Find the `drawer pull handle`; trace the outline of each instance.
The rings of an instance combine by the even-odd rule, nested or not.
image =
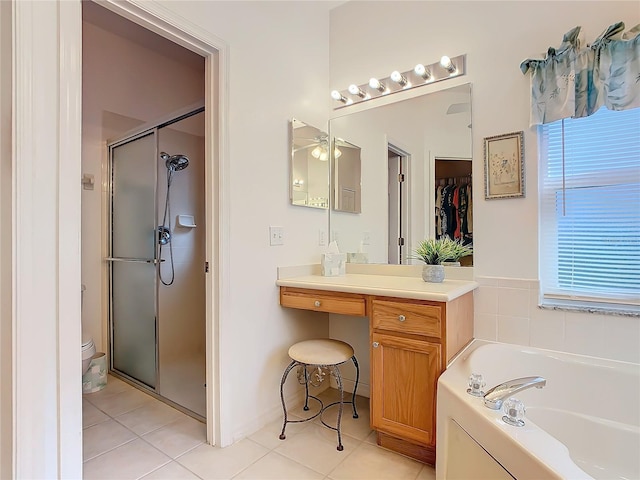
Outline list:
[[[320,307],[321,306],[321,302],[318,300],[317,299],[314,303],[315,308],[316,307]]]
[[[398,319],[400,322],[404,322],[406,319],[405,315],[400,315],[399,314]]]
[[[375,348],[378,348],[379,346],[379,342],[373,342],[372,346]]]

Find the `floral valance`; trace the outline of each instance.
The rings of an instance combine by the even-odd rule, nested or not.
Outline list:
[[[530,125],[549,123],[564,118],[589,116],[603,106],[613,110],[622,110],[640,107],[640,24],[623,34],[625,26],[622,21],[611,26],[590,45],[583,46],[581,27],[575,27],[564,35],[562,43],[557,49],[550,47],[544,59],[528,59],[522,62],[520,66],[523,73],[531,72],[531,110]]]

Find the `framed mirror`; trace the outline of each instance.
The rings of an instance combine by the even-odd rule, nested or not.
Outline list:
[[[298,119],[292,118],[289,124],[290,150],[290,201],[293,205],[324,209],[329,209],[329,166],[330,162],[329,145],[329,137],[327,133]]]
[[[357,215],[337,208],[330,209],[329,214],[331,240],[335,240],[342,253],[362,252],[366,255],[353,258],[365,258],[370,263],[390,263],[394,264],[417,263],[409,259],[418,242],[426,238],[435,238],[441,231],[442,213],[454,215],[456,225],[448,224],[448,230],[455,239],[464,221],[466,244],[472,243],[472,178],[471,84],[462,85],[330,119],[330,136],[339,148],[340,142],[358,146],[360,150],[361,196],[360,210]],[[446,185],[459,196],[462,191],[465,196],[464,219],[459,219],[459,210],[442,212],[442,194],[436,201],[437,189]],[[339,183],[334,180],[333,191]]]

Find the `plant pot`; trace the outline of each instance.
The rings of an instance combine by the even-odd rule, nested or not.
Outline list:
[[[439,283],[443,282],[445,276],[444,265],[430,265],[428,264],[423,266],[422,277],[425,282],[435,283]]]

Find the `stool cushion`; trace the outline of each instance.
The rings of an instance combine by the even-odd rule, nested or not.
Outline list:
[[[288,352],[290,358],[301,363],[311,365],[336,365],[344,362],[350,359],[354,354],[353,348],[347,343],[338,340],[328,339],[316,339],[299,342],[291,346]]]

